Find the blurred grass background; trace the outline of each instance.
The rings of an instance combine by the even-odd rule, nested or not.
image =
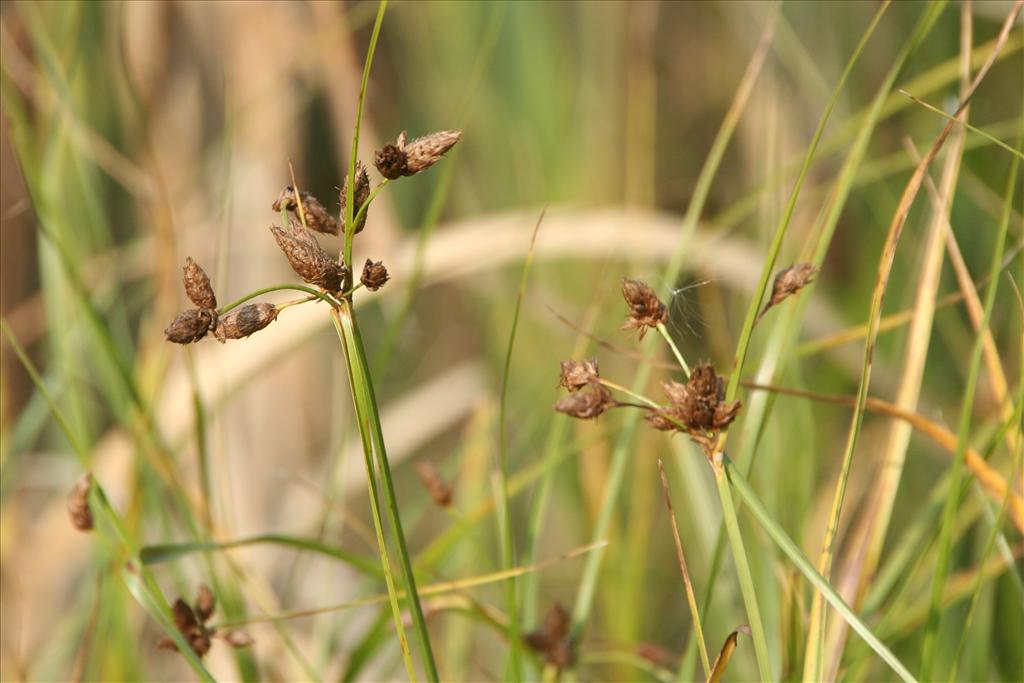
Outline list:
[[[2,313],[89,453],[91,466],[139,546],[192,540],[175,496],[209,503],[217,541],[275,532],[375,559],[362,470],[341,361],[324,311],[296,306],[251,341],[172,349],[160,331],[185,303],[179,282],[185,255],[205,265],[223,304],[261,286],[294,280],[266,229],[276,218],[269,208],[294,168],[298,183],[336,209],[375,3],[4,3],[2,7]],[[600,358],[603,375],[628,385],[637,359],[590,344],[556,314],[631,352],[618,285],[625,276],[660,282],[702,165],[773,7],[762,3],[504,3],[432,2],[389,6],[370,80],[361,143],[363,160],[400,131],[466,130],[455,152],[423,177],[390,185],[375,203],[355,257],[382,259],[395,279],[361,308],[405,523],[426,583],[483,575],[501,568],[488,479],[497,446],[497,399],[520,271],[536,216],[547,206],[516,338],[506,414],[516,543],[527,553],[529,515],[546,471],[552,476],[536,559],[552,558],[590,542],[622,416],[575,424],[552,412],[559,361],[580,352]],[[118,551],[71,529],[64,500],[81,468],[5,338],[3,358],[0,678],[7,680],[181,680],[192,675],[179,655],[153,649],[161,631],[124,589]],[[784,5],[765,64],[712,185],[671,307],[670,330],[690,361],[708,359],[726,373],[761,263],[821,112],[877,4],[795,2]],[[595,603],[580,649],[579,680],[672,680],[692,632],[655,466],[666,460],[696,595],[705,590],[721,514],[703,458],[685,439],[639,430],[608,538]],[[405,676],[384,604],[270,623],[260,616],[323,606],[382,592],[378,578],[324,555],[264,544],[152,565],[165,595],[191,597],[199,581],[219,582],[219,620],[251,618],[255,645],[244,655],[216,646],[206,662],[217,679],[390,680]],[[860,165],[799,331],[801,343],[864,323],[886,228],[914,164],[903,139],[925,151],[946,121],[893,91]],[[1021,534],[1003,519],[996,552],[985,552],[1000,504],[972,485],[957,513],[951,571],[968,588],[944,608],[937,675],[962,680],[1024,680]],[[780,396],[759,431],[752,482],[773,515],[813,560],[817,556],[845,441],[849,408]],[[914,435],[880,564],[893,583],[860,614],[913,672],[917,670],[950,454]],[[798,261],[816,231],[864,112],[928,4],[909,2],[890,6],[843,90],[796,209],[778,264]],[[495,680],[504,673],[502,621],[500,584],[425,600],[443,680]],[[967,132],[949,218],[969,272],[979,281],[991,260],[1012,153]],[[799,679],[811,591],[755,524],[740,514],[777,675]],[[975,331],[960,303],[936,309],[916,411],[955,433]],[[949,112],[955,108],[963,11],[950,4],[908,59],[895,84]],[[970,107],[971,124],[1013,146],[1022,117],[1024,36],[1018,23]],[[783,350],[778,384],[851,396],[857,390],[862,342]],[[868,414],[853,465],[837,551],[837,574],[875,485],[893,421]],[[1019,452],[983,365],[969,441],[1020,495]],[[914,308],[932,210],[922,190],[897,252],[884,313]],[[1003,276],[989,324],[1019,424],[1022,325],[1014,293]],[[584,559],[574,557],[542,570],[524,600],[522,629],[534,629],[554,601],[573,605]],[[870,394],[893,401],[900,385],[909,335],[903,325],[880,335]],[[746,616],[728,559],[704,628],[712,654]],[[834,664],[850,680],[888,680],[892,673],[852,635]],[[987,54],[1011,3],[972,3],[974,69]],[[455,490],[453,509],[434,507],[411,464],[432,461]],[[1021,284],[1022,192],[1013,188],[1005,272]],[[742,638],[725,680],[756,678],[751,642]],[[757,373],[774,311],[757,330],[746,375]],[[939,295],[960,290],[948,262],[936,286]],[[967,620],[974,577],[981,575],[977,603]],[[647,395],[661,399],[658,369]],[[165,459],[181,491],[160,474]]]

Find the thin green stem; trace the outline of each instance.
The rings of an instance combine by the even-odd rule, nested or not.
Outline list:
[[[356,111],[349,167],[347,176],[350,181],[346,185],[345,229],[343,251],[344,263],[351,266],[353,241],[356,225],[355,220],[354,193],[359,147],[360,129],[369,77],[377,43],[387,6],[387,0],[380,1],[366,56]]]
[[[957,446],[951,469],[951,483],[944,507],[938,549],[936,568],[931,587],[930,604],[922,651],[921,680],[930,680],[938,657],[937,640],[943,591],[949,574],[952,550],[952,535],[959,498],[957,494],[963,473],[965,455],[969,441],[974,398],[979,376],[985,333],[989,325],[999,283],[998,274],[1006,241],[1017,181],[1020,157],[1014,157],[1009,172],[1001,220],[998,230],[990,270],[991,285],[986,293],[983,318],[976,334],[961,404]],[[1018,145],[1024,138],[1024,118],[1022,118]]]
[[[892,1],[886,0],[876,12],[872,20],[850,58],[820,118],[797,179],[775,231],[754,296],[749,306],[740,335],[726,392],[726,401],[732,401],[736,395],[750,343],[752,332],[779,253],[795,209],[796,203],[828,121],[845,83],[863,50]]]
[[[903,681],[915,681],[914,677],[898,659],[859,618],[850,606],[846,603],[835,589],[813,566],[801,550],[770,515],[749,484],[731,461],[723,454],[723,466],[729,482],[740,498],[744,502],[755,520],[776,544],[791,560],[817,590],[866,642],[891,668]]]
[[[641,394],[610,380],[604,378],[600,378],[600,383],[610,389],[621,392],[631,397],[652,408],[659,408],[660,406],[656,402]]]
[[[983,130],[974,126],[963,119],[954,117],[949,114],[917,97],[903,89],[896,91],[907,97],[924,108],[958,124],[1018,157],[1024,158],[1024,154],[1020,150],[1016,149]]]
[[[349,382],[362,443],[373,522],[378,545],[379,554],[393,616],[403,658],[410,680],[417,681],[416,671],[412,658],[402,618],[402,612],[387,550],[387,546],[383,532],[383,525],[377,480],[374,471],[373,451],[374,447],[369,425],[370,417],[366,415],[367,403],[362,375],[357,364],[353,363],[352,336],[349,327],[344,324],[342,316],[336,311],[332,311],[332,319],[345,355]]]
[[[664,323],[659,323],[657,326],[658,331],[669,345],[677,361],[683,370],[687,378],[690,376],[690,369],[684,358],[668,331]]]
[[[753,641],[760,680],[764,682],[773,681],[766,637],[751,573],[741,534],[729,485],[723,465],[713,463],[716,484],[722,507],[723,519],[731,547],[744,603],[746,608]]]
[[[305,285],[293,284],[289,283],[261,288],[253,291],[238,299],[218,309],[218,315],[223,315],[235,308],[253,299],[268,293],[287,290],[304,292],[314,298],[322,300],[329,304],[332,308],[338,306],[338,301],[329,294]]]
[[[511,377],[511,369],[514,346],[523,301],[533,260],[535,242],[545,212],[542,211],[535,225],[522,270],[503,367],[498,420],[499,437],[498,448],[498,466],[495,472],[496,509],[499,535],[501,542],[503,567],[507,569],[516,565],[515,542],[511,526],[512,520],[509,498],[509,477],[506,420],[508,389]],[[514,578],[506,583],[506,607],[508,614],[509,657],[507,665],[506,678],[514,682],[522,679],[522,656],[520,639],[519,608],[517,593],[517,582]]]
[[[439,678],[412,565],[401,521],[398,504],[380,422],[378,406],[363,343],[350,301],[344,300],[336,315],[345,333],[346,357],[355,394],[363,401],[364,418],[359,425],[361,434],[365,441],[368,432],[377,462],[377,466],[390,523],[392,539],[397,549],[408,601],[421,653],[422,661],[428,680],[437,683]]]

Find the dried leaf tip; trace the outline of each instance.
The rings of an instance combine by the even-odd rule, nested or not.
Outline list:
[[[598,383],[591,383],[587,390],[574,392],[562,398],[553,406],[554,410],[578,419],[594,419],[616,405],[615,401],[609,389]]]
[[[622,293],[629,310],[629,316],[621,328],[627,330],[635,329],[639,330],[639,338],[643,338],[648,329],[656,328],[658,324],[666,322],[668,318],[667,307],[662,303],[653,289],[642,281],[627,278],[623,280]]]
[[[293,269],[304,281],[330,292],[339,292],[345,279],[345,268],[327,254],[312,235],[305,231],[271,226],[271,230],[280,248],[285,255]]]
[[[590,384],[599,382],[599,371],[596,359],[588,359],[583,361],[565,360],[561,361],[561,370],[558,386],[566,388],[569,392],[574,392]]]
[[[220,318],[213,331],[214,337],[223,342],[227,339],[240,339],[245,338],[265,328],[278,317],[279,309],[274,305],[269,303],[261,302],[242,306]]]
[[[376,291],[383,287],[389,279],[388,271],[381,261],[374,262],[370,259],[367,259],[360,278],[360,282],[370,291]]]
[[[809,263],[798,263],[778,272],[774,279],[771,297],[759,315],[761,317],[772,307],[779,304],[787,298],[796,294],[812,282],[819,271],[816,267]]]
[[[406,131],[401,133],[395,143],[388,144],[375,153],[374,163],[382,175],[389,179],[412,175],[424,171],[442,158],[462,137],[462,130],[447,130],[433,133],[416,139],[410,142],[406,142]]]
[[[179,314],[164,331],[167,340],[179,344],[188,344],[198,341],[204,337],[207,333],[217,323],[217,315],[215,310],[207,308],[187,310]]]
[[[187,296],[196,307],[203,309],[217,309],[217,300],[208,275],[191,257],[187,257],[183,272],[183,283]]]
[[[315,196],[309,192],[304,190],[299,192],[306,227],[317,232],[336,235],[340,232],[338,222]],[[295,225],[301,225],[301,219],[298,213],[298,204],[295,197],[295,189],[291,186],[287,186],[271,206],[272,210],[278,212],[285,208],[290,214],[290,218]]]
[[[76,530],[86,532],[92,530],[94,526],[94,522],[88,498],[93,482],[92,474],[87,470],[79,478],[69,494],[67,500],[67,508],[70,520]]]
[[[354,199],[353,217],[357,216],[359,212],[367,201],[370,194],[370,181],[365,167],[361,162],[357,162],[356,181],[353,189]],[[347,203],[347,195],[349,178],[347,176],[340,192],[340,200],[342,223],[344,225]],[[368,208],[356,222],[354,234],[361,232],[365,226],[368,214]]]
[[[555,603],[549,608],[541,627],[524,635],[524,641],[531,650],[543,656],[548,663],[558,668],[563,668],[571,665],[574,659],[571,641],[569,637],[570,631],[570,616],[566,609],[559,603]]]

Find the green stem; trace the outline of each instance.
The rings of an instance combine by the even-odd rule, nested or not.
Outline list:
[[[657,326],[658,331],[669,345],[677,361],[683,370],[687,378],[690,376],[690,369],[683,356],[674,341],[671,337],[664,323],[659,323]]]
[[[746,609],[751,630],[760,680],[764,682],[773,680],[766,638],[752,577],[736,515],[735,509],[724,467],[713,463],[716,484],[722,506],[723,518],[726,530],[731,546],[742,595]]]
[[[336,311],[332,311],[332,319],[344,351],[348,373],[349,382],[362,443],[373,522],[377,540],[380,558],[393,616],[403,658],[410,680],[417,681],[416,672],[405,632],[398,595],[391,569],[384,535],[378,487],[374,470],[373,453],[374,447],[369,424],[370,418],[367,414],[367,397],[359,366],[353,363],[354,352],[353,347],[354,340],[350,326],[345,324],[346,319]]]
[[[378,407],[366,357],[365,350],[350,301],[345,299],[336,314],[343,331],[350,381],[353,385],[353,393],[362,399],[365,421],[360,422],[359,427],[365,443],[368,431],[371,440],[370,447],[376,456],[378,472],[380,476],[390,523],[392,538],[397,548],[408,600],[427,678],[433,683],[437,683],[439,678],[412,566],[411,560],[401,522],[396,495],[380,422]]]
[[[723,454],[723,466],[729,482],[749,510],[752,516],[776,544],[790,559],[824,598],[829,602],[836,611],[892,669],[904,681],[916,681],[913,676],[900,661],[859,618],[852,609],[829,583],[813,566],[801,550],[770,515],[756,494],[731,461]]]
[[[281,284],[267,287],[255,290],[238,299],[224,306],[220,307],[217,311],[218,315],[223,315],[235,308],[253,299],[268,293],[287,290],[303,292],[311,296],[324,301],[333,307],[337,306],[338,302],[335,298],[326,293],[308,286],[296,284]]]
[[[355,231],[354,190],[359,147],[359,141],[362,117],[369,76],[374,55],[387,5],[387,0],[382,0],[379,4],[375,22],[372,32],[365,61],[356,111],[353,136],[348,174],[350,180],[347,184],[345,218],[345,229],[343,251],[344,264],[352,265],[352,248]],[[365,205],[370,205],[368,200]]]
[[[931,587],[930,605],[922,652],[921,680],[930,680],[939,653],[936,646],[944,586],[949,573],[952,550],[952,535],[959,498],[957,494],[963,474],[963,465],[969,440],[973,405],[980,369],[985,333],[988,329],[998,287],[998,274],[1005,245],[1017,182],[1020,157],[1014,157],[1011,165],[1000,223],[990,269],[992,284],[986,293],[983,317],[976,334],[961,404],[957,446],[951,469],[951,483],[944,507],[939,542],[936,568]],[[1024,138],[1024,117],[1018,143]]]

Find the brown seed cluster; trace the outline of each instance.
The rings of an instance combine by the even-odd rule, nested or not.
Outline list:
[[[92,530],[94,526],[94,521],[88,498],[93,484],[93,479],[90,472],[86,471],[79,478],[67,498],[67,508],[70,520],[75,529],[85,532]]]
[[[578,419],[595,419],[617,404],[610,390],[600,383],[591,383],[586,390],[573,392],[557,401],[554,406],[554,410]]]
[[[208,275],[191,257],[187,257],[183,272],[183,283],[186,294],[196,308],[187,310],[179,314],[164,331],[167,339],[173,343],[186,344],[195,342],[206,336],[207,332],[216,326],[218,319],[216,310],[217,300]]]
[[[381,261],[374,262],[367,258],[359,281],[370,291],[378,291],[389,279],[389,275],[387,270]]]
[[[575,392],[591,384],[599,382],[599,371],[596,359],[588,359],[583,361],[565,360],[561,362],[561,369],[559,381],[559,386],[565,388],[571,392]]]
[[[539,655],[543,656],[546,662],[560,669],[570,666],[574,660],[574,654],[570,637],[570,616],[566,609],[559,603],[554,603],[549,609],[540,628],[525,634],[524,641],[530,649]]]
[[[356,181],[353,191],[354,201],[353,216],[354,220],[370,196],[370,181],[365,167],[361,162],[357,162]],[[341,221],[343,226],[346,213],[348,184],[349,179],[346,175],[345,181],[340,191],[340,211]],[[369,208],[356,220],[354,234],[360,233],[365,226]]]
[[[306,227],[317,232],[335,235],[339,234],[339,223],[313,194],[307,191],[298,192],[302,207],[302,216],[299,215],[299,205],[295,197],[296,193],[292,186],[287,186],[280,194],[271,207],[276,213],[283,209],[289,212],[289,218],[292,225],[296,227],[302,226],[302,219],[304,215]]]
[[[461,139],[462,130],[435,132],[407,143],[407,132],[401,131],[395,143],[387,144],[375,153],[374,162],[378,170],[385,178],[394,179],[419,173],[433,165]]]
[[[261,302],[242,306],[221,317],[213,332],[216,339],[222,343],[228,339],[240,339],[245,338],[266,327],[277,318],[279,311],[275,305],[269,303]]]
[[[309,232],[301,229],[291,228],[285,229],[275,225],[270,228],[279,247],[285,255],[294,271],[306,282],[332,293],[339,292],[346,277],[346,268],[328,255]]]
[[[622,293],[629,310],[628,317],[621,329],[630,330],[635,329],[639,330],[639,336],[642,340],[648,329],[656,328],[658,324],[665,323],[668,318],[667,308],[660,300],[654,290],[642,281],[631,279],[623,279]]]
[[[285,187],[270,207],[276,212],[286,211],[288,227],[270,226],[273,237],[294,271],[307,283],[337,297],[351,298],[353,273],[340,255],[336,260],[324,250],[312,233],[317,232],[335,235],[345,232],[345,218],[350,188],[352,192],[353,236],[365,228],[372,194],[370,178],[365,165],[357,159],[354,178],[346,177],[340,191],[340,213],[336,217],[311,193],[292,186]],[[219,316],[217,300],[208,276],[190,256],[186,261],[183,280],[186,293],[196,308],[179,313],[164,331],[168,341],[180,344],[194,343],[211,334],[219,341],[245,338],[265,328],[276,319],[283,308],[304,301],[289,302],[278,306],[268,303],[252,303]],[[437,162],[461,139],[462,131],[440,131],[409,141],[404,130],[394,143],[386,145],[375,153],[375,165],[386,178],[393,179],[422,172]],[[377,291],[389,281],[390,275],[382,262],[366,259],[359,282],[369,291]]]
[[[772,307],[777,305],[786,299],[796,294],[805,287],[813,282],[814,278],[819,271],[816,267],[809,263],[798,263],[778,272],[774,279],[772,293],[769,300],[764,307],[758,317],[759,319]]]
[[[652,412],[645,419],[653,428],[665,431],[678,431],[688,434],[700,443],[709,442],[709,434],[724,430],[733,422],[741,407],[740,401],[725,402],[724,380],[718,376],[711,364],[703,363],[694,367],[687,384],[682,384],[672,381],[662,383],[670,403]]]
[[[216,608],[215,596],[206,585],[200,585],[195,601],[191,607],[183,598],[178,598],[171,607],[175,625],[197,656],[202,657],[209,652],[214,637],[221,638],[233,647],[246,647],[252,644],[253,640],[248,634],[242,631],[227,631],[219,634],[216,628],[207,624]],[[177,646],[171,638],[165,637],[158,642],[157,648],[177,651]]]

